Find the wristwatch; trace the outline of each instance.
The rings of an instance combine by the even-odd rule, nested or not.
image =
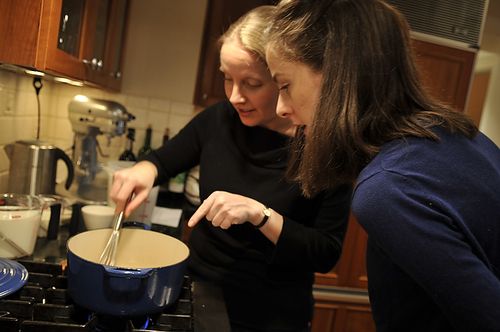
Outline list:
[[[268,220],[271,215],[271,209],[267,207],[263,207],[265,208],[262,211],[264,216],[260,223],[254,226],[257,228],[260,228],[266,224]]]

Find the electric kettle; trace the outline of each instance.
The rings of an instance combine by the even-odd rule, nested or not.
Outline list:
[[[72,183],[74,175],[74,169],[71,160],[65,152],[51,144],[37,140],[22,140],[4,146],[4,149],[10,161],[8,185],[8,190],[13,193],[34,195],[39,194],[55,194],[56,176],[57,163],[59,159],[65,163],[68,169],[68,176],[65,183],[65,188],[68,190]]]

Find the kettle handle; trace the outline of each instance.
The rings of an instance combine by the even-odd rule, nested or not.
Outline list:
[[[71,160],[68,156],[62,149],[58,148],[56,148],[56,161],[60,159],[65,163],[68,169],[68,175],[66,180],[65,187],[68,190],[72,183],[74,176],[74,169],[73,164]]]
[[[8,144],[4,146],[4,150],[9,159],[12,159],[12,155],[14,146],[13,144]]]

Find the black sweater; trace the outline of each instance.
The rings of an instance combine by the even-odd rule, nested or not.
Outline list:
[[[345,187],[329,192],[325,192],[312,199],[305,199],[297,185],[288,182],[283,178],[287,160],[288,138],[276,132],[260,127],[247,127],[241,123],[237,114],[229,102],[222,102],[211,107],[198,114],[188,125],[162,147],[152,153],[148,159],[156,165],[159,173],[157,182],[161,183],[178,173],[200,164],[200,199],[205,199],[214,191],[225,191],[250,197],[270,207],[284,216],[283,230],[276,246],[249,223],[234,225],[227,230],[214,227],[206,220],[199,223],[192,231],[189,242],[190,252],[189,269],[195,277],[217,283],[222,287],[231,323],[268,331],[291,331],[303,329],[311,321],[313,308],[312,287],[315,272],[329,272],[338,260],[348,218],[351,188]]]

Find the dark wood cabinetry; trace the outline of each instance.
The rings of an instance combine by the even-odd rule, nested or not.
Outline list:
[[[0,62],[37,70],[54,75],[82,81],[115,90],[119,90],[121,81],[121,55],[124,36],[127,11],[127,0],[0,0]]]
[[[476,51],[472,49],[461,49],[413,39],[413,45],[418,69],[423,83],[427,88],[428,92],[437,99],[452,106],[458,111],[463,112],[466,104],[474,66]]]
[[[323,297],[319,292],[315,296],[315,315],[312,326],[312,331],[325,332],[375,332],[375,329],[369,306],[365,303],[364,299],[358,303],[356,297],[345,299],[338,297]]]
[[[324,274],[316,274],[316,283],[320,285],[336,286],[366,289],[367,287],[367,280],[365,262],[366,241],[367,237],[366,233],[357,222],[351,214],[348,227],[343,246],[341,258],[335,267],[330,273]]]
[[[128,0],[90,0],[91,6],[94,10],[89,12],[90,30],[95,32],[92,34],[88,34],[89,38],[84,41],[85,48],[84,50],[85,76],[85,80],[113,90],[119,90],[121,86],[122,68],[122,51],[124,46],[126,21],[128,6]]]
[[[315,307],[312,332],[375,332],[375,326],[372,318],[367,291],[367,281],[365,253],[367,240],[367,234],[357,222],[352,214],[349,219],[349,223],[343,246],[341,258],[333,270],[326,274],[316,274],[315,283]]]

